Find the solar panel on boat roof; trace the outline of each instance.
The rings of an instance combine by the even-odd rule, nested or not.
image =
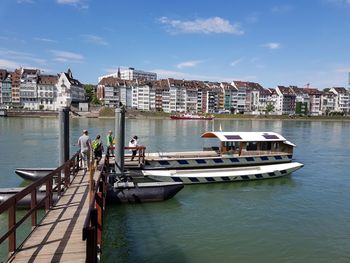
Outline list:
[[[225,135],[225,137],[229,140],[238,140],[242,139],[241,136],[237,135]]]
[[[265,134],[262,136],[266,139],[279,139],[279,137],[275,135],[271,135]]]

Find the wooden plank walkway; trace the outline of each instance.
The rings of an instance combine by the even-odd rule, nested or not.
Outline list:
[[[13,257],[9,262],[72,262],[76,263],[81,262],[85,262],[86,258],[86,242],[82,240],[82,234],[84,223],[89,207],[89,172],[85,172],[81,169],[65,193],[61,197],[57,204],[50,210],[40,224],[34,230],[23,244],[19,251]],[[103,167],[104,159],[103,157],[94,174],[95,181]]]

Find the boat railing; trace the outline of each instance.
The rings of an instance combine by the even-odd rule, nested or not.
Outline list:
[[[215,157],[219,156],[218,152],[214,151],[192,151],[188,152],[164,152],[160,154],[158,153],[149,153],[146,155],[148,159],[152,160],[160,158],[161,159],[168,159],[187,158],[200,158],[211,157]]]
[[[255,156],[272,155],[289,155],[290,153],[278,151],[269,151],[263,150],[257,151],[259,150],[253,151],[247,151],[245,150],[241,152],[240,156]]]
[[[82,239],[86,242],[86,262],[98,262],[98,254],[100,250],[102,242],[102,235],[103,217],[105,209],[105,201],[107,190],[107,178],[109,166],[109,158],[106,154],[104,161],[103,166],[91,165],[90,173],[89,192],[90,199],[89,202],[89,208],[85,219],[84,224],[82,235]],[[97,171],[97,176],[95,180],[94,176]]]
[[[8,242],[8,252],[10,257],[18,249],[17,242],[17,229],[25,222],[27,218],[31,217],[31,224],[33,228],[38,225],[38,210],[44,206],[46,214],[54,204],[53,193],[57,192],[58,200],[67,187],[69,186],[79,170],[79,163],[80,155],[78,151],[71,159],[44,177],[32,183],[2,203],[0,205],[0,215],[7,212],[8,222],[8,231],[0,237],[0,245],[7,240]],[[29,194],[31,197],[31,203],[29,211],[21,218],[17,218],[16,209],[17,211],[17,204]],[[45,186],[45,196],[39,202],[37,199],[37,194],[41,186]]]

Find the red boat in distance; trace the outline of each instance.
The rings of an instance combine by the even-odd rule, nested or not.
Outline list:
[[[210,116],[206,116],[194,114],[180,114],[178,115],[171,115],[170,118],[176,120],[211,120],[215,117]]]

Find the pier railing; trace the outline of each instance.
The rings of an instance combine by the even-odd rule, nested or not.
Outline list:
[[[54,204],[53,197],[54,192],[59,197],[71,183],[73,179],[79,170],[79,164],[80,154],[78,152],[68,161],[44,177],[34,182],[9,198],[9,199],[0,204],[0,215],[8,211],[8,231],[0,237],[0,245],[6,240],[8,240],[8,251],[11,255],[18,247],[16,241],[16,230],[24,223],[27,218],[31,217],[31,224],[33,228],[38,225],[38,210],[44,206],[47,213]],[[16,219],[17,202],[29,195],[31,196],[31,203],[29,211],[21,218]],[[41,186],[45,186],[45,195],[39,202],[37,199],[37,194]]]
[[[139,165],[143,165],[145,162],[145,153],[146,147],[144,146],[139,146],[135,147],[124,147],[125,150],[137,151],[138,154],[136,156],[137,160],[139,164]]]
[[[105,209],[105,202],[107,191],[107,179],[109,163],[109,159],[106,154],[104,165],[99,167],[100,170],[96,179],[93,178],[98,165],[91,165],[90,174],[90,198],[89,209],[86,216],[83,229],[82,238],[86,243],[86,262],[90,262],[93,263],[98,262],[98,253],[100,252],[102,243],[102,235],[103,217]]]

